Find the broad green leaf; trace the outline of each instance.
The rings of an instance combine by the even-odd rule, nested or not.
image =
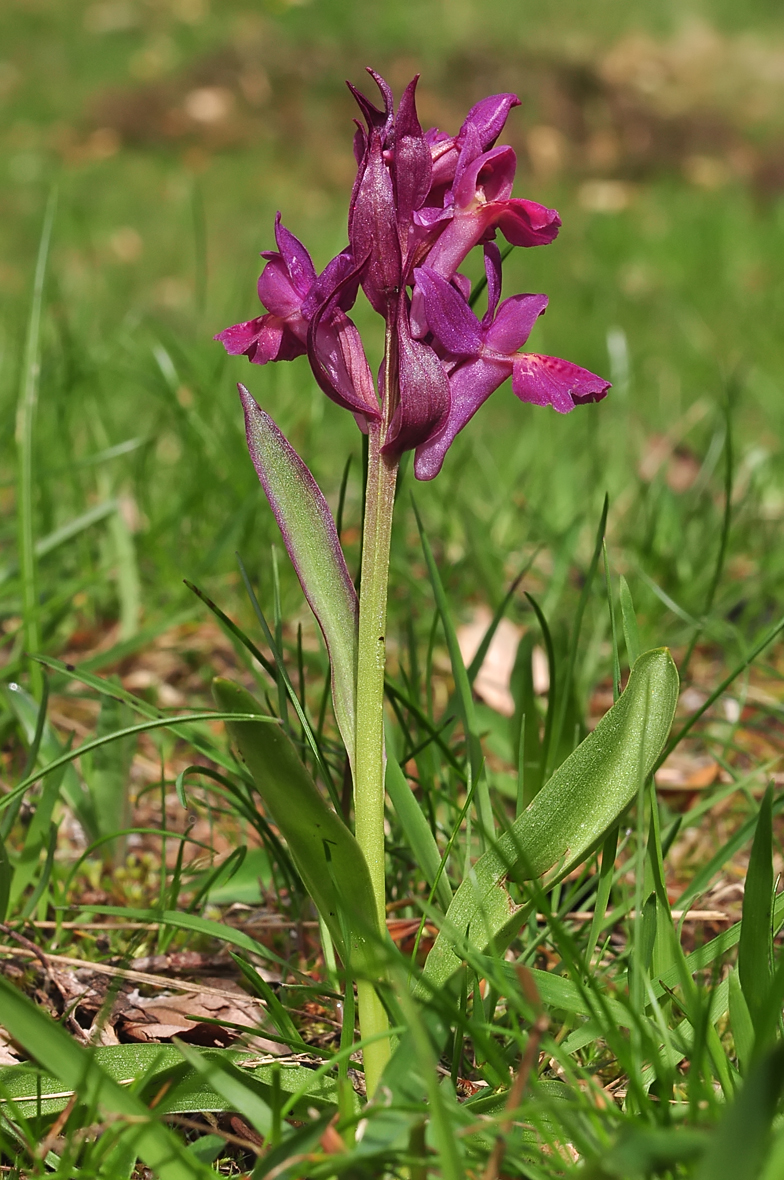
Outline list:
[[[168,1044],[125,1044],[94,1048],[94,1058],[102,1073],[124,1088],[143,1078],[143,1091],[153,1097],[160,1091],[163,1082],[172,1077],[172,1082],[159,1102],[167,1112],[218,1112],[233,1108],[230,1102],[210,1085],[201,1074],[185,1063],[179,1047]],[[273,1072],[277,1072],[280,1094],[284,1099],[301,1095],[291,1112],[297,1117],[306,1117],[309,1106],[333,1111],[337,1106],[337,1085],[336,1078],[303,1066],[255,1065],[259,1055],[249,1051],[233,1049],[216,1049],[203,1052],[201,1060],[232,1065],[243,1073],[268,1102],[273,1101]],[[56,1113],[65,1107],[75,1089],[65,1086],[61,1077],[53,1069],[42,1073],[26,1064],[0,1067],[0,1113],[8,1109],[11,1103],[20,1114],[30,1116],[36,1113],[39,1101],[42,1115]]]
[[[245,721],[227,721],[227,729],[251,775],[272,818],[287,842],[290,854],[307,890],[320,912],[345,964],[347,960],[341,917],[341,909],[352,921],[352,964],[359,969],[365,963],[370,949],[368,937],[377,927],[375,904],[369,871],[363,853],[351,832],[323,798],[300,759],[291,740],[281,727]],[[252,696],[244,688],[218,677],[213,683],[214,698],[222,711],[245,714],[258,708]]]
[[[104,1115],[127,1116],[137,1122],[135,1141],[138,1156],[163,1180],[197,1180],[214,1174],[188,1156],[184,1145],[135,1094],[119,1084],[102,1069],[94,1053],[79,1044],[69,1033],[29,1000],[10,983],[0,976],[0,1006],[4,1028],[69,1092],[76,1092],[85,1104],[95,1104]]]
[[[452,938],[467,936],[470,944],[482,953],[493,944],[497,949],[512,940],[527,908],[515,906],[503,883],[508,876],[527,881],[548,874],[550,882],[561,878],[581,863],[637,795],[640,782],[648,778],[668,737],[677,701],[679,682],[675,666],[667,649],[655,649],[642,655],[634,665],[625,692],[592,732],[562,764],[515,823],[477,862],[460,886],[446,916],[446,922],[429,955],[420,987],[441,988],[459,967],[460,960],[452,948]]]
[[[253,463],[281,531],[283,539],[307,599],[323,633],[330,657],[335,715],[350,761],[354,760],[358,603],[331,513],[324,497],[310,472],[273,421],[257,404],[241,384],[239,388],[245,416],[247,443]]]
[[[771,979],[771,933],[774,878],[772,856],[772,787],[769,786],[761,803],[747,874],[743,900],[742,919],[738,953],[738,973],[743,993],[755,1031],[759,1031]]]
[[[228,1103],[229,1107],[247,1119],[252,1127],[264,1137],[268,1136],[272,1126],[272,1112],[268,1104],[254,1086],[232,1063],[219,1059],[211,1059],[186,1044],[177,1044],[179,1049],[189,1066],[208,1083],[213,1090]]]
[[[441,859],[436,842],[429,825],[398,763],[388,751],[385,779],[386,789],[418,865],[431,889],[438,875]],[[452,899],[452,890],[443,871],[438,879],[436,897],[446,913]]]

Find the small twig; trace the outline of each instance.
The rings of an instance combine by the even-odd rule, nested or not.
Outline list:
[[[499,1131],[482,1180],[497,1180],[506,1148],[506,1138],[510,1133],[513,1125],[515,1113],[519,1107],[534,1063],[538,1060],[540,1043],[549,1026],[549,1020],[544,1010],[532,975],[529,969],[521,965],[517,965],[516,972],[524,995],[536,1013],[528,1038],[519,1069],[513,1080],[505,1106],[505,1117],[499,1125]]]
[[[4,923],[0,923],[0,929],[5,935],[14,939],[32,955],[39,959],[47,975],[51,978],[51,970],[47,958],[41,950],[29,939]],[[17,953],[14,950],[10,953]]]
[[[240,994],[231,991],[175,978],[170,978],[67,956],[49,955],[46,969],[51,974],[50,964],[69,966],[90,970],[96,973],[144,984],[154,987],[215,996],[236,1001],[239,997],[244,1001],[265,1008],[262,1000],[245,993]],[[41,952],[31,944],[29,948],[21,949],[0,946],[0,954],[14,956],[21,954],[36,955],[43,960]]]

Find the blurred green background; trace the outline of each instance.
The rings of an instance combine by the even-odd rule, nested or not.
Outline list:
[[[20,589],[14,573],[16,453],[13,436],[34,265],[47,196],[56,184],[58,201],[45,298],[40,396],[36,420],[34,506],[43,646],[51,652],[137,643],[198,606],[181,583],[189,576],[245,618],[233,552],[239,549],[269,601],[274,526],[245,451],[234,384],[243,379],[309,462],[334,506],[346,454],[353,452],[343,540],[354,561],[361,499],[359,437],[352,420],[316,390],[305,361],[253,369],[212,341],[215,331],[257,313],[255,283],[278,209],[321,266],[344,244],[354,110],[343,79],[361,83],[368,63],[385,74],[397,91],[419,71],[422,122],[456,132],[468,107],[485,94],[510,89],[522,97],[504,136],[520,155],[516,193],[559,208],[564,230],[549,248],[515,252],[505,266],[505,291],[546,291],[551,305],[529,348],[567,358],[613,379],[610,397],[565,417],[519,404],[505,386],[453,447],[441,477],[425,486],[406,476],[404,495],[414,488],[455,600],[497,603],[508,578],[537,550],[533,579],[553,613],[574,600],[605,490],[611,497],[609,540],[612,568],[631,579],[652,640],[683,644],[706,602],[719,544],[731,422],[733,521],[727,566],[708,633],[741,648],[770,620],[780,596],[784,472],[781,453],[784,280],[784,13],[773,2],[527,3],[456,0],[363,4],[355,0],[265,3],[235,0],[5,0],[0,11],[0,371],[3,620],[7,675],[21,666]],[[395,601],[427,604],[410,512],[404,502],[395,544]],[[306,619],[294,578],[282,568],[285,610]],[[56,531],[90,512],[92,520],[59,545]],[[378,352],[378,329],[360,308],[357,317]]]

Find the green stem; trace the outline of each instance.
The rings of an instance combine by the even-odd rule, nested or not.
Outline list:
[[[380,454],[386,431],[384,422],[371,427],[369,438],[369,455],[363,544],[358,638],[356,752],[354,797],[356,838],[364,854],[370,871],[380,937],[386,937],[384,820],[384,762],[383,721],[387,596],[390,543],[398,462]],[[361,1037],[366,1039],[388,1028],[388,1019],[371,980],[359,980],[358,985],[358,1002]],[[367,1046],[363,1054],[367,1094],[371,1097],[390,1054],[389,1040],[382,1038]]]

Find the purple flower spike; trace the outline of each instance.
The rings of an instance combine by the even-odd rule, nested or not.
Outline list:
[[[512,195],[517,161],[512,147],[496,143],[510,112],[520,101],[512,92],[489,96],[472,106],[456,136],[432,128],[423,132],[416,108],[417,76],[407,85],[396,110],[391,90],[384,79],[369,69],[381,95],[378,106],[349,82],[361,113],[353,143],[357,172],[348,208],[349,245],[318,276],[305,246],[276,219],[276,250],[264,253],[266,264],[257,287],[266,314],[226,329],[217,337],[232,355],[244,354],[257,365],[307,354],[316,382],[332,401],[353,413],[361,429],[372,433],[389,423],[376,445],[393,459],[410,449],[416,450],[415,475],[426,480],[438,473],[450,444],[485,400],[510,376],[516,397],[566,413],[579,404],[603,399],[610,383],[570,362],[521,351],[548,301],[545,295],[521,294],[501,301],[501,255],[494,239],[499,231],[513,246],[547,245],[557,236],[561,223],[557,211]],[[387,350],[378,384],[374,381],[357,328],[348,315],[361,287],[375,311],[384,319]],[[469,307],[470,281],[460,270],[467,255],[475,246],[483,247],[487,282],[487,308],[481,322]]]

